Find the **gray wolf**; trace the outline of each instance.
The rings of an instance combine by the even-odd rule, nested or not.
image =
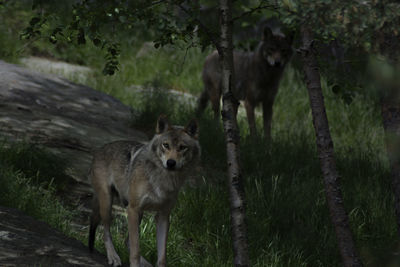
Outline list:
[[[186,127],[171,125],[165,116],[160,116],[157,122],[156,133],[152,139],[147,144],[143,144],[131,141],[117,141],[106,145],[94,153],[90,174],[91,183],[94,191],[93,202],[93,211],[91,217],[89,236],[89,249],[93,250],[96,229],[101,221],[104,227],[104,242],[109,264],[115,266],[121,265],[121,261],[114,248],[110,231],[112,203],[113,194],[119,197],[120,201],[127,207],[128,219],[128,243],[130,254],[130,266],[135,267],[151,265],[139,255],[139,226],[144,211],[156,211],[157,266],[166,266],[166,247],[170,213],[176,202],[179,190],[188,176],[192,176],[200,159],[201,152],[198,140],[198,125],[195,120],[191,120]]]
[[[235,73],[235,84],[232,89],[236,99],[244,101],[251,136],[256,134],[256,127],[254,109],[261,102],[263,110],[264,134],[268,140],[270,135],[272,112],[272,107],[284,69],[292,54],[292,36],[287,37],[280,33],[273,33],[269,27],[265,27],[262,36],[261,40],[254,52],[250,52],[234,51],[233,58]],[[208,100],[210,100],[215,117],[219,116],[220,109],[221,85],[221,70],[218,53],[215,51],[207,56],[203,67],[202,78],[204,85],[204,90],[200,96],[197,111],[199,116],[206,107]]]

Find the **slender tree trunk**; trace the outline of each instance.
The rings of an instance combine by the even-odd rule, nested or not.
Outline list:
[[[344,207],[342,194],[339,183],[339,178],[334,157],[334,152],[333,143],[330,135],[328,122],[326,114],[320,80],[320,75],[316,58],[312,49],[312,45],[313,39],[311,30],[304,26],[301,31],[302,43],[302,47],[300,51],[302,55],[303,63],[303,69],[305,73],[305,77],[308,90],[313,119],[313,123],[316,135],[317,148],[324,180],[325,191],[330,213],[331,219],[335,229],[338,244],[343,263],[345,267],[354,266],[362,266],[353,240],[352,233],[350,229],[348,217]]]
[[[232,5],[230,0],[220,0],[220,21],[221,37],[219,45],[217,47],[219,53],[222,70],[223,107],[222,112],[223,125],[225,134],[227,153],[228,173],[229,183],[231,223],[234,258],[234,266],[249,266],[248,248],[247,241],[247,232],[245,220],[245,201],[241,171],[239,163],[239,132],[236,117],[238,102],[233,95],[231,89],[234,83],[233,58],[232,31],[232,18],[231,9]]]
[[[400,100],[398,95],[389,94],[391,95],[386,96],[381,99],[381,111],[383,123],[385,134],[385,140],[387,152],[390,164],[392,180],[392,189],[394,194],[395,200],[395,209],[398,233],[400,237]]]

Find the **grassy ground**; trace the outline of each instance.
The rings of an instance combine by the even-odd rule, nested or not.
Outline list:
[[[248,208],[247,216],[251,261],[254,266],[341,266],[333,230],[329,218],[314,141],[314,136],[306,91],[296,71],[288,69],[276,101],[273,122],[273,139],[270,144],[248,138],[246,119],[242,116],[239,120],[242,133],[241,154]],[[332,134],[335,144],[338,168],[341,175],[346,207],[349,213],[351,224],[362,258],[367,266],[399,266],[400,259],[395,257],[398,246],[388,168],[383,143],[383,136],[378,109],[368,96],[357,95],[351,105],[345,104],[324,85],[324,90]],[[226,191],[224,143],[220,125],[212,120],[210,110],[200,121],[201,134],[200,139],[203,151],[204,172],[197,188],[186,188],[182,193],[172,216],[172,223],[168,248],[169,264],[173,266],[230,266],[232,258],[229,222],[228,195]],[[144,113],[133,124],[152,127],[158,113],[168,113],[172,121],[185,124],[193,110],[160,94],[134,105]],[[154,262],[156,258],[154,221],[150,216],[145,218],[142,230],[142,253]],[[125,235],[121,221],[115,229],[115,234],[120,235],[120,254],[127,256],[123,243]],[[131,99],[124,99],[128,103],[135,100]]]
[[[329,217],[315,145],[315,140],[308,98],[300,73],[289,67],[282,82],[274,107],[271,142],[267,144],[262,139],[250,140],[245,116],[239,117],[241,133],[241,156],[247,205],[248,234],[252,266],[342,266]],[[366,266],[400,266],[398,237],[396,230],[388,164],[385,154],[382,129],[379,109],[368,93],[356,95],[351,104],[344,103],[323,81],[323,85],[328,117],[344,194],[346,207],[359,251]],[[125,40],[122,49],[120,72],[111,77],[102,76],[101,69],[104,62],[99,51],[90,46],[59,49],[53,49],[47,45],[36,45],[53,57],[85,64],[95,69],[87,84],[116,97],[141,112],[132,123],[134,127],[148,130],[153,128],[157,116],[161,113],[168,114],[172,122],[179,124],[185,123],[193,114],[193,108],[159,93],[149,98],[128,89],[131,84],[173,89],[198,94],[201,89],[200,72],[204,58],[208,51],[190,50],[168,48],[158,51],[151,50],[137,59],[137,52],[142,48],[143,40],[134,36]],[[200,141],[203,149],[202,160],[204,169],[195,188],[187,187],[180,195],[178,204],[173,213],[168,246],[168,266],[231,266],[232,252],[230,237],[229,205],[226,187],[224,140],[220,124],[213,121],[210,110],[204,115],[200,120]],[[156,259],[155,230],[152,216],[145,216],[141,231],[142,254],[154,263]],[[124,243],[126,232],[125,218],[119,218],[114,224],[113,231],[119,254],[127,261],[127,253]],[[13,177],[22,176],[24,165],[2,169],[2,183],[11,185],[6,191],[12,199],[14,187],[19,188],[21,183],[15,185]],[[96,246],[102,250],[101,234],[99,230]],[[5,205],[12,202],[3,200],[0,204]],[[261,117],[257,124],[261,129]],[[4,154],[12,154],[13,148]],[[30,166],[30,172],[38,167]],[[36,177],[31,173],[26,177]],[[18,162],[17,156],[13,162]]]
[[[64,163],[44,149],[24,143],[14,144],[9,144],[3,141],[0,145],[0,180],[2,185],[0,189],[0,205],[16,208],[23,211],[27,214],[45,221],[54,227],[58,228],[71,235],[71,230],[68,225],[72,218],[73,212],[65,207],[60,200],[55,199],[55,195],[57,191],[62,189],[66,184],[67,178],[64,174],[65,167]]]

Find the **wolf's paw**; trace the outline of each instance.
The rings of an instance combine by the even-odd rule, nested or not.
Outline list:
[[[109,253],[111,254],[107,255],[108,260],[108,264],[114,267],[121,266],[121,261],[119,257],[116,253]]]

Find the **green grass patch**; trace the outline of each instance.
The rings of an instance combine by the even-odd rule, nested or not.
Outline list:
[[[104,61],[103,57],[93,56],[97,60],[87,64],[94,69],[94,72],[87,81],[87,85],[114,96],[120,99],[126,104],[136,106],[141,97],[139,93],[131,88],[132,85],[139,85],[145,88],[172,89],[182,92],[186,92],[197,95],[203,87],[201,81],[201,72],[203,61],[209,50],[202,52],[198,48],[194,48],[187,51],[179,49],[175,47],[156,49],[150,44],[143,44],[149,51],[137,58],[137,56],[143,48],[138,44],[130,46],[126,45],[122,46],[122,54],[120,58],[120,71],[112,76],[104,76],[101,71]],[[161,106],[169,101],[161,101],[153,104]]]
[[[4,142],[0,147],[0,180],[2,185],[0,189],[0,205],[18,209],[40,220],[44,221],[70,235],[70,230],[69,223],[72,219],[73,213],[64,206],[55,196],[58,189],[60,189],[59,178],[64,168],[55,159],[54,155],[38,147],[26,144],[8,144],[7,147]],[[61,184],[64,185],[64,179]]]
[[[69,178],[66,174],[67,161],[59,156],[55,156],[51,153],[36,145],[22,142],[20,143],[10,143],[4,142],[1,144],[0,155],[0,161],[5,165],[10,166],[22,173],[25,177],[29,177],[34,183],[45,188],[50,187],[60,190],[66,186]]]

